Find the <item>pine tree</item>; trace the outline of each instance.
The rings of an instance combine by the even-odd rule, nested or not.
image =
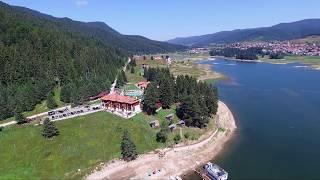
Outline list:
[[[162,103],[162,107],[165,109],[169,109],[172,104],[173,104],[174,100],[174,95],[173,86],[172,88],[173,84],[174,83],[170,83],[169,78],[163,78],[163,80],[162,80],[159,88],[160,102]]]
[[[158,100],[158,90],[154,83],[151,83],[147,88],[145,91],[143,103],[143,111],[148,113],[149,115],[151,114],[155,114],[156,112],[157,107],[156,104]]]
[[[46,118],[43,123],[43,125],[42,136],[49,139],[50,138],[55,137],[53,136],[58,136],[59,134],[59,130],[55,127],[54,123],[49,120],[50,119]]]
[[[126,161],[131,161],[136,159],[138,155],[137,151],[136,150],[136,146],[130,138],[130,135],[126,129],[123,134],[121,145],[121,150],[122,158]]]
[[[68,85],[62,87],[61,90],[60,97],[61,101],[66,102],[64,103],[69,103],[71,102],[72,86],[70,84],[66,84]]]
[[[53,109],[59,106],[57,104],[53,97],[53,94],[51,93],[50,92],[47,98],[47,106],[49,109]]]
[[[21,124],[26,123],[26,119],[25,118],[22,114],[23,113],[17,112],[15,114],[15,119],[18,124]]]

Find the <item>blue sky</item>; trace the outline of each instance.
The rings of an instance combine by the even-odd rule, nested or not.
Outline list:
[[[155,40],[167,40],[176,37],[207,34],[225,30],[229,30],[245,28],[249,28],[273,25],[282,22],[289,22],[309,18],[320,18],[320,0],[4,0],[4,2],[14,5],[24,6],[35,10],[58,17],[68,17],[75,20],[86,21],[103,21],[121,33],[142,35]]]

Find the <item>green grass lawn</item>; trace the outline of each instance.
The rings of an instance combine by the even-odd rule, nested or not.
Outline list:
[[[124,85],[124,87],[122,87],[123,89],[128,90],[141,90],[134,84],[128,84]]]
[[[139,153],[147,152],[162,146],[155,141],[155,135],[158,130],[150,128],[145,115],[141,113],[130,120],[123,119],[106,112],[101,112],[58,122],[56,123],[61,135],[51,140],[45,140],[41,135],[42,126],[24,126],[20,127],[16,126],[4,129],[0,134],[1,149],[0,160],[0,179],[45,179],[78,178],[90,171],[90,169],[99,163],[120,157],[120,146],[121,138],[124,128],[129,131]],[[77,172],[78,168],[82,171]]]
[[[141,67],[140,69],[141,66],[136,65],[138,66],[134,67],[135,71],[136,72],[132,73],[131,74],[130,70],[129,68],[125,73],[128,81],[129,82],[134,84],[135,83],[137,83],[141,81],[145,81],[145,78],[144,77],[140,75],[140,71]]]

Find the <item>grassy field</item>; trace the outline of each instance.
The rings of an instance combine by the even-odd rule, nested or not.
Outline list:
[[[130,120],[126,120],[106,112],[101,112],[93,114],[63,121],[56,123],[61,135],[51,140],[45,140],[41,135],[41,126],[24,126],[20,127],[16,126],[4,129],[0,134],[1,149],[0,160],[0,179],[47,179],[49,176],[51,179],[72,178],[78,178],[88,172],[93,167],[99,163],[120,157],[120,147],[121,137],[124,129],[128,130],[137,147],[139,153],[147,152],[162,146],[155,141],[155,135],[158,130],[150,128],[148,122],[151,117],[147,118],[141,113]],[[158,118],[166,115],[165,111],[159,113]],[[77,172],[78,168],[82,171]]]
[[[123,89],[128,90],[140,90],[136,85],[132,84],[127,84],[123,86]]]
[[[135,69],[135,72],[133,73],[130,72],[130,69],[129,69],[125,72],[128,82],[135,84],[136,83],[143,81],[145,81],[144,77],[141,74],[140,76],[141,70],[141,66],[137,66],[133,68]]]
[[[269,59],[268,55],[263,58],[259,57],[259,59],[265,61],[263,62],[272,63],[302,63],[312,65],[316,67],[319,67],[320,65],[320,56],[307,56],[291,55],[287,55],[289,56],[285,56],[284,59]]]
[[[198,54],[178,53],[172,53],[168,54],[158,54],[153,56],[159,56],[163,55],[164,56],[169,55],[174,61],[170,67],[170,71],[174,76],[183,75],[189,75],[197,78],[201,80],[214,80],[221,79],[225,78],[225,76],[219,73],[215,72],[212,71],[209,66],[203,65],[195,64],[196,61],[210,58],[209,54]],[[146,64],[150,67],[155,67],[166,68],[167,66],[165,60],[152,60],[148,59],[149,57],[145,60],[144,61],[141,57],[136,61],[137,63],[137,67],[135,68],[139,68],[143,65],[141,64]],[[128,79],[133,79],[131,74]],[[135,78],[137,78],[137,75],[135,75]]]
[[[316,65],[320,65],[320,56],[295,56],[291,55],[293,56],[285,56],[285,59],[289,61],[295,62],[299,62],[309,64]]]

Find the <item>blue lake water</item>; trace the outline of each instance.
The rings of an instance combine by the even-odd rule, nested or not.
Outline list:
[[[217,157],[213,161],[229,172],[229,179],[320,179],[320,171],[319,167],[320,159],[320,71],[310,69],[304,67],[300,64],[289,64],[281,65],[262,63],[248,63],[229,61],[221,59],[213,61],[206,61],[201,63],[212,64],[212,69],[227,75],[229,79],[217,83],[220,99],[224,101],[231,109],[236,119],[238,128],[234,138],[227,144],[223,152]]]

